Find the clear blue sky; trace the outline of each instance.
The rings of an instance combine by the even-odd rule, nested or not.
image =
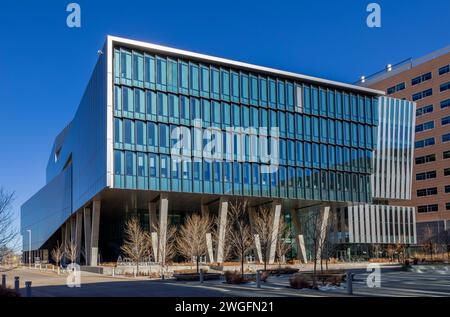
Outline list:
[[[20,205],[45,184],[45,167],[54,137],[72,118],[87,83],[97,57],[96,52],[103,44],[107,34],[122,36],[291,71],[353,83],[361,75],[376,72],[389,63],[394,63],[410,57],[417,57],[450,44],[450,0],[416,0],[376,1],[351,0],[329,1],[282,0],[272,1],[257,0],[225,1],[218,0],[200,1],[189,0],[123,1],[6,0],[0,3],[0,37],[2,42],[0,52],[0,186],[16,193],[15,209],[18,215]],[[377,30],[366,27],[366,7],[371,1],[381,4],[382,27]],[[81,4],[81,29],[71,29],[66,26],[66,5],[72,1]]]

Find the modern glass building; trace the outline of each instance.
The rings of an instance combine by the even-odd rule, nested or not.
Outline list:
[[[109,36],[73,120],[56,138],[47,168],[47,184],[23,205],[21,211],[24,257],[28,261],[28,249],[44,258],[54,243],[75,240],[79,246],[79,260],[93,266],[102,261],[117,259],[122,241],[124,220],[131,215],[138,215],[145,229],[151,231],[154,223],[159,223],[159,245],[164,244],[167,223],[179,224],[191,212],[209,212],[218,214],[220,231],[212,259],[222,263],[228,201],[239,197],[247,199],[253,208],[269,204],[278,219],[283,215],[295,225],[301,217],[302,210],[313,208],[330,211],[342,210],[342,221],[339,225],[339,237],[349,237],[348,206],[372,203],[372,180],[375,167],[373,153],[377,148],[381,92],[376,90],[131,40]]]

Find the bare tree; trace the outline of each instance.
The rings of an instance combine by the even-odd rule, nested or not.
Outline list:
[[[320,251],[320,259],[321,271],[323,274],[323,260],[325,260],[325,269],[328,270],[328,263],[330,258],[335,255],[337,243],[336,238],[333,234],[333,229],[335,225],[336,218],[332,216],[331,211],[326,225],[320,228],[322,238],[319,241]]]
[[[198,274],[199,272],[199,267],[200,257],[206,255],[207,251],[206,234],[211,231],[211,222],[208,216],[201,216],[197,214],[193,214],[188,216],[185,222],[182,226],[178,235],[176,239],[178,252],[184,257],[189,260],[195,258],[196,264],[196,268]]]
[[[76,261],[77,255],[77,249],[78,247],[75,241],[74,240],[70,240],[66,245],[65,248],[64,253],[70,261],[72,263],[74,263]]]
[[[305,216],[305,223],[303,227],[305,230],[304,235],[307,237],[311,244],[312,257],[313,263],[313,286],[315,287],[317,284],[317,264],[322,256],[321,257],[322,241],[322,220],[321,213],[317,210],[312,210],[307,212]]]
[[[12,208],[12,204],[15,198],[15,193],[8,193],[2,188],[0,188],[0,258],[2,250],[7,250],[11,248],[11,244],[14,243],[18,236],[18,232],[14,224],[15,217]]]
[[[282,263],[284,263],[286,254],[291,250],[291,244],[285,242],[285,238],[290,237],[290,229],[288,225],[286,223],[283,217],[280,218],[278,234],[277,237],[276,251],[279,265],[280,268]]]
[[[391,244],[388,244],[386,248],[386,252],[390,262],[393,262],[394,260],[395,253],[396,251],[395,245]]]
[[[125,236],[124,243],[121,247],[121,251],[128,257],[136,264],[136,270],[135,274],[139,274],[139,264],[142,259],[150,252],[149,243],[150,240],[148,235],[142,228],[137,217],[133,217],[127,221],[125,225],[124,234]]]
[[[442,243],[442,247],[443,251],[447,253],[447,259],[450,260],[450,229],[448,229],[443,232]]]
[[[264,266],[264,270],[268,269],[267,268],[267,264],[269,260],[270,256],[270,250],[272,245],[276,238],[276,234],[274,234],[273,222],[274,220],[274,214],[269,208],[265,207],[261,207],[255,215],[253,226],[254,232],[259,236],[260,242],[262,259]]]
[[[57,268],[57,272],[59,276],[60,273],[60,263],[64,255],[64,249],[62,244],[57,243],[56,247],[52,249],[51,254],[53,261],[55,261]]]
[[[398,261],[404,263],[406,258],[406,250],[407,248],[404,237],[400,237],[400,239],[395,245],[395,251],[397,255]],[[400,259],[401,256],[401,261]]]
[[[172,225],[168,225],[166,231],[166,241],[165,245],[162,245],[158,251],[162,260],[160,264],[161,266],[161,275],[163,276],[167,268],[167,264],[171,262],[176,253],[176,227]],[[157,221],[153,226],[153,231],[159,233],[160,231],[160,227]],[[159,241],[155,241],[157,246]],[[154,255],[156,261],[157,255]]]
[[[436,237],[432,229],[429,225],[427,225],[423,233],[423,238],[424,244],[423,242],[422,248],[424,249],[425,253],[429,252],[430,253],[431,261],[433,260],[433,255],[436,242]]]
[[[223,245],[223,262],[227,261],[228,260],[232,257],[233,253],[232,252],[232,243],[231,241],[232,239],[230,230],[225,230]],[[220,224],[220,219],[219,217],[215,217],[211,220],[212,224],[212,229],[213,227],[212,233],[213,247],[217,250],[219,238]],[[229,216],[228,215],[225,227],[227,228],[227,229],[231,227],[231,217]]]
[[[253,239],[249,225],[247,209],[247,201],[241,201],[237,200],[230,203],[229,208],[230,226],[228,231],[230,236],[230,240],[232,248],[234,254],[239,258],[241,266],[241,274],[244,275],[244,263],[245,257],[252,249],[253,243]]]

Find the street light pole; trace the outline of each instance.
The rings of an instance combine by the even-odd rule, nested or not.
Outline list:
[[[31,268],[31,229],[26,230],[28,231],[29,235],[29,268]]]

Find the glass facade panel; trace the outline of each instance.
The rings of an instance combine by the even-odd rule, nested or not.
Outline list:
[[[323,200],[367,200],[369,176],[372,170],[372,149],[376,146],[377,100],[373,97],[355,94],[332,87],[308,85],[285,78],[267,77],[263,74],[248,73],[243,70],[187,61],[125,49],[117,48],[114,52],[114,187],[207,193]],[[182,125],[190,134],[191,151],[178,150],[171,153],[171,147],[179,141],[171,138],[171,132],[176,130]],[[221,141],[211,153],[235,161],[207,160],[203,157],[203,149],[208,143],[217,140]],[[279,133],[278,140],[270,139],[264,142],[258,139],[259,132],[270,133],[259,128],[277,128]],[[276,169],[271,171],[262,155],[263,151],[278,155]],[[226,128],[244,128],[233,136],[233,140],[227,138]],[[429,140],[418,140],[418,146],[431,144]],[[205,130],[213,127],[222,137]],[[174,154],[186,156],[173,161]]]

